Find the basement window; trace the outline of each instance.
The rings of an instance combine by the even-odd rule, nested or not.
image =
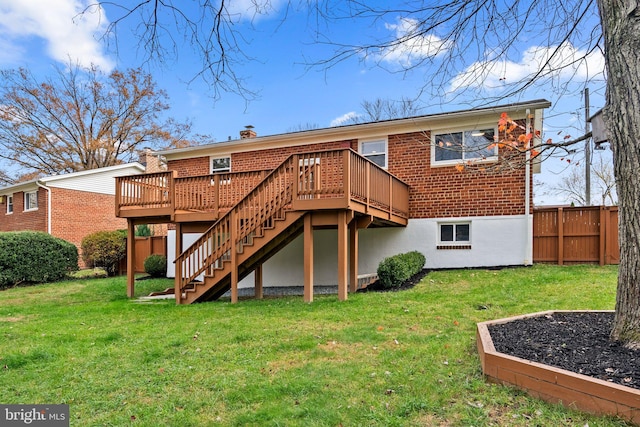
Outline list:
[[[438,226],[438,249],[459,249],[461,248],[470,249],[471,239],[470,240],[471,232],[471,222],[458,222],[454,223],[448,222],[446,223],[440,223]]]
[[[31,192],[25,192],[24,195],[24,210],[26,211],[37,210],[38,208],[38,202],[37,191],[33,191]]]

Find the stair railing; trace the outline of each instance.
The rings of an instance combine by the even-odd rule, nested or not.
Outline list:
[[[286,160],[222,217],[217,221],[197,240],[176,258],[176,300],[179,304],[183,292],[197,277],[206,272],[211,274],[215,268],[221,268],[224,261],[232,259],[232,251],[241,252],[243,245],[247,242],[275,217],[283,215],[285,208],[291,204],[293,195],[292,188],[295,154]]]

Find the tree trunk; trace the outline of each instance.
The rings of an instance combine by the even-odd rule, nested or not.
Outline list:
[[[640,110],[640,60],[638,54],[640,50],[640,3],[636,0],[597,0],[604,34],[607,77],[607,89],[604,116],[614,157],[614,168],[618,194],[620,219],[619,224],[620,259],[615,318],[612,334],[612,339],[620,341],[631,347],[640,347]]]

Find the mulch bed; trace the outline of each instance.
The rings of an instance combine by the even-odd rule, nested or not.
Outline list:
[[[412,288],[418,283],[428,274],[430,270],[424,269],[404,282],[401,286],[393,288],[385,288],[378,280],[364,288],[357,291],[359,292],[395,292],[400,291],[407,290]]]
[[[588,312],[570,312],[568,313],[557,313],[524,319],[520,319],[502,324],[490,325],[489,330],[494,345],[497,351],[505,354],[548,365],[633,388],[640,389],[640,350],[631,350],[609,339],[614,313]]]

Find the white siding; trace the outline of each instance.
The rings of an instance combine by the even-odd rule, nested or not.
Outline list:
[[[511,216],[456,218],[456,220],[471,221],[472,227],[471,249],[437,249],[438,241],[437,229],[439,221],[448,221],[452,219],[412,219],[406,228],[385,228],[359,230],[359,274],[375,273],[379,262],[386,257],[416,249],[427,257],[425,268],[434,269],[451,268],[484,267],[531,264],[530,254],[532,242],[531,234],[527,231],[530,224],[525,215]],[[274,286],[303,286],[303,239],[301,235],[263,265],[263,283],[265,287]],[[314,235],[314,285],[337,285],[337,230],[315,230]],[[170,231],[168,238],[168,277],[174,277],[175,273],[173,262],[175,255],[175,232]],[[253,274],[241,281],[238,287],[253,287]],[[197,235],[185,236],[185,245],[197,239]]]
[[[115,177],[145,173],[142,168],[134,164],[128,167],[108,168],[94,169],[94,170],[53,177],[45,178],[41,180],[49,187],[56,188],[60,188],[104,194],[115,195]]]

